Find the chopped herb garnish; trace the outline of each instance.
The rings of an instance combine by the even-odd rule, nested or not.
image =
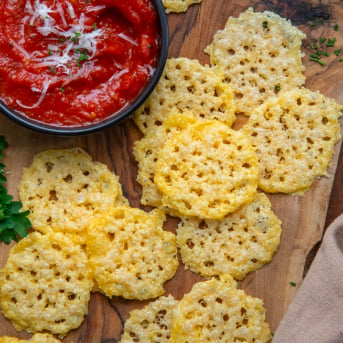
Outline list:
[[[330,55],[329,52],[325,51],[323,53],[324,56],[328,57]]]
[[[63,86],[61,87],[60,88],[60,89],[63,94],[65,90]]]
[[[326,37],[322,37],[320,40],[321,43],[324,43],[326,41]]]
[[[315,50],[318,50],[318,46],[316,42],[315,42],[313,46]]]
[[[342,49],[337,49],[339,50],[335,50],[334,53],[337,57],[341,52]]]
[[[52,49],[48,49],[48,55],[51,56],[53,55],[52,51],[50,50]]]
[[[86,61],[88,60],[88,52],[84,50],[85,51],[81,51],[79,56],[77,60],[77,62]]]
[[[280,91],[280,86],[278,85],[276,85],[275,88],[276,91]]]
[[[313,22],[309,25],[314,26],[318,25],[317,24],[317,22]]]
[[[339,26],[338,25],[337,23],[334,27],[334,30],[337,31],[338,31]]]
[[[325,46],[329,47],[333,47],[336,41],[336,38],[331,38],[333,39],[328,39],[327,45]]]
[[[0,241],[4,241],[6,244],[10,244],[11,240],[17,241],[20,239],[17,237],[26,237],[31,226],[30,220],[27,217],[30,211],[21,212],[22,204],[18,201],[12,201],[13,197],[7,193],[6,189],[3,185],[7,180],[4,175],[4,171],[5,165],[2,163],[0,163]],[[8,145],[5,140],[4,136],[0,136],[0,160],[3,156],[2,152]]]
[[[81,37],[81,33],[77,32],[74,32],[74,36],[70,38],[71,41],[75,43],[77,43],[78,39]]]
[[[317,58],[313,57],[310,57],[309,60],[312,61],[316,62],[323,66],[325,66],[325,63]]]
[[[293,287],[297,286],[296,285],[296,283],[292,281],[288,283]]]
[[[263,27],[266,28],[268,28],[268,22],[266,21],[263,22]]]
[[[343,62],[343,59],[339,59],[339,62]]]
[[[93,25],[94,30],[97,30],[97,24],[95,22]]]
[[[53,72],[51,73],[57,74],[56,67],[55,66],[52,66],[48,67],[49,72]]]
[[[321,58],[319,52],[316,54],[310,54],[310,57],[320,59]]]

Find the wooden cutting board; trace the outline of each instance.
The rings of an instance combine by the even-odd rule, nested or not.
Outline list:
[[[222,29],[229,15],[236,16],[250,6],[254,6],[256,11],[272,10],[288,18],[309,36],[304,43],[306,86],[313,90],[318,90],[343,104],[343,63],[339,62],[343,55],[336,57],[333,51],[343,47],[343,8],[341,0],[303,1],[291,0],[287,1],[203,0],[202,5],[193,5],[186,13],[168,15],[170,34],[170,57],[180,56],[199,59],[203,63],[209,63],[208,56],[203,52],[217,30]],[[286,195],[270,195],[275,212],[283,222],[283,232],[280,246],[271,263],[256,272],[249,274],[239,286],[250,295],[263,298],[267,312],[267,320],[270,324],[272,331],[275,331],[297,289],[300,284],[314,249],[322,237],[330,194],[334,179],[340,147],[340,143],[336,146],[334,158],[327,177],[316,181],[310,190],[303,197]],[[130,118],[121,124],[92,135],[77,137],[57,137],[36,133],[21,127],[0,115],[0,135],[5,135],[9,145],[5,152],[3,162],[7,165],[8,191],[17,198],[17,185],[22,173],[23,167],[30,164],[35,153],[51,148],[81,147],[91,154],[94,159],[104,163],[119,176],[125,196],[129,199],[131,206],[140,207],[141,188],[136,182],[137,166],[132,153],[133,142],[142,136]],[[93,294],[89,306],[89,314],[80,328],[71,332],[63,342],[80,342],[84,343],[115,342],[119,340],[123,324],[131,309],[142,307],[148,302],[129,301],[118,298],[109,299],[99,294]],[[171,293],[179,299],[201,278],[180,266],[175,277],[165,284],[166,294]],[[335,48],[330,50],[330,56],[325,58],[326,65],[322,66],[309,60],[310,51],[306,44],[322,37],[336,38]],[[24,338],[31,336],[25,333],[16,333],[10,322],[0,315],[0,336],[8,335]],[[10,247],[0,242],[0,268],[5,263]],[[177,221],[171,218],[166,225],[167,229],[175,232]],[[289,282],[297,283],[294,288]],[[333,29],[338,23],[338,30]]]

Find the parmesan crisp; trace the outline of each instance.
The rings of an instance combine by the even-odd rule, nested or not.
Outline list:
[[[177,307],[172,325],[170,343],[188,343],[211,342],[224,342],[228,343],[243,342],[268,343],[272,338],[269,326],[265,321],[265,310],[262,300],[249,296],[242,290],[237,290],[237,284],[231,277],[227,276],[219,280],[213,279],[203,282],[199,282],[195,284],[190,292],[184,296]]]
[[[257,193],[252,202],[242,206],[235,212],[226,216],[220,220],[203,220],[193,217],[181,217],[181,221],[177,230],[177,243],[180,249],[182,260],[186,268],[189,268],[205,277],[218,276],[229,274],[235,278],[240,280],[244,278],[247,273],[254,271],[260,268],[271,260],[280,243],[281,226],[281,222],[271,210],[271,203],[265,194],[261,193]]]
[[[306,35],[294,26],[287,20],[272,12],[267,11],[260,13],[250,8],[237,18],[229,17],[224,29],[217,32],[212,42],[206,49],[210,57],[211,64],[222,69],[224,73],[224,78],[233,90],[237,113],[242,113],[248,116],[252,114],[257,106],[265,102],[268,98],[276,96],[279,91],[295,88],[301,86],[305,83],[304,68],[302,61],[301,44]]]
[[[125,207],[110,210],[89,223],[87,246],[90,257],[90,262],[93,269],[98,289],[107,296],[121,296],[128,299],[136,299],[141,300],[155,298],[164,293],[163,283],[173,277],[178,267],[176,240],[175,234],[163,230],[162,226],[165,219],[164,213],[160,210],[155,210],[149,213],[139,209]]]
[[[338,119],[341,115],[343,106],[338,104],[332,99],[326,97],[318,92],[314,92],[304,88],[284,92],[277,98],[271,98],[254,112],[243,129],[251,138],[251,142],[255,147],[259,162],[259,168],[258,187],[266,192],[276,193],[277,192],[302,194],[309,189],[315,179],[327,174],[327,169],[330,164],[334,150],[334,146],[340,138],[340,127]]]
[[[164,121],[163,125],[152,128],[141,140],[135,142],[134,147],[134,156],[138,163],[138,171],[137,180],[142,187],[142,191],[141,204],[151,206],[162,208],[170,214],[173,214],[171,209],[163,208],[161,198],[161,194],[158,190],[154,182],[155,172],[155,166],[160,150],[168,139],[175,133],[183,130],[189,125],[196,123],[197,119],[189,115],[185,114],[176,114],[168,116]]]
[[[178,301],[174,299],[172,295],[166,296],[168,297],[163,296],[147,305],[143,309],[130,311],[130,317],[125,321],[124,330],[120,343],[126,343],[137,342],[146,343],[151,342],[168,343],[170,338],[170,331],[175,309],[178,303]]]
[[[162,205],[176,210],[183,215],[193,216],[210,219],[221,219],[227,214],[233,212],[242,205],[251,201],[256,192],[258,168],[256,155],[254,149],[251,145],[247,136],[240,132],[232,129],[226,125],[217,121],[200,121],[173,135],[169,138],[160,151],[155,166],[155,174],[154,181],[162,196]]]
[[[6,336],[0,337],[0,343],[26,343],[24,342],[33,343],[61,343],[61,341],[57,339],[53,336],[49,334],[37,333],[33,335],[31,339],[26,340],[24,339],[20,339],[13,337]]]
[[[177,13],[186,11],[190,5],[194,4],[199,3],[202,1],[200,0],[162,0],[162,2],[166,10],[166,13],[177,12]]]
[[[222,82],[223,76],[220,70],[201,65],[198,60],[194,60],[182,57],[169,59],[166,64],[164,71],[159,82],[151,95],[147,100],[135,113],[134,118],[135,122],[142,132],[145,134],[154,127],[162,125],[165,120],[170,114],[185,113],[199,119],[214,119],[225,123],[230,126],[235,120],[232,91],[229,85]]]
[[[74,243],[61,233],[40,234],[38,231],[30,234],[11,249],[8,259],[0,274],[0,306],[5,317],[9,319],[18,331],[25,330],[30,333],[46,331],[58,335],[62,338],[71,330],[79,327],[88,312],[88,304],[93,283],[93,278],[86,254],[80,246]]]
[[[25,169],[18,188],[20,199],[23,205],[23,210],[30,210],[29,217],[34,229],[44,233],[54,231],[60,231],[73,234],[79,234],[83,232],[90,219],[95,215],[106,211],[117,204],[123,202],[122,192],[117,176],[110,171],[105,164],[92,161],[91,157],[82,149],[76,148],[74,149],[61,149],[44,151],[35,156],[31,165]]]

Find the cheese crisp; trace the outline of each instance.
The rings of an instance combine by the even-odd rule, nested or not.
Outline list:
[[[238,112],[249,115],[254,111],[255,107],[265,102],[269,97],[273,97],[281,90],[291,89],[303,85],[305,81],[304,70],[301,59],[301,43],[306,36],[287,20],[272,12],[255,13],[251,7],[237,18],[230,17],[223,30],[217,32],[211,44],[207,47],[206,51],[210,56],[211,64],[223,69],[226,81],[233,89],[235,102]]]
[[[186,113],[200,119],[215,119],[223,122],[230,126],[235,120],[231,89],[228,85],[223,83],[223,75],[209,67],[201,65],[197,60],[193,60],[186,58],[174,58],[168,60],[162,76],[157,86],[150,97],[136,112],[134,118],[137,125],[144,134],[156,126],[160,126],[167,117],[172,113]]]
[[[30,167],[25,169],[19,185],[19,194],[24,210],[30,210],[30,218],[33,228],[44,233],[51,231],[62,231],[70,233],[81,233],[90,219],[94,214],[106,211],[122,198],[121,189],[117,178],[104,164],[92,161],[91,157],[83,150],[75,148],[63,150],[49,150],[36,155]]]
[[[6,336],[0,337],[0,343],[26,343],[24,342],[33,343],[61,343],[61,341],[57,339],[53,336],[48,334],[42,334],[38,333],[33,335],[31,339],[27,340],[23,339],[20,339],[13,337]]]
[[[177,307],[172,325],[170,343],[224,342],[228,343],[241,342],[245,342],[266,343],[271,341],[272,336],[268,325],[265,321],[265,311],[262,300],[249,296],[242,290],[238,290],[232,278],[228,277],[220,280],[212,279],[208,281],[196,283],[190,292],[184,296]]]
[[[177,230],[177,243],[180,248],[182,260],[186,267],[206,277],[228,274],[232,275],[235,279],[243,279],[246,274],[259,268],[270,261],[280,242],[281,226],[281,222],[271,210],[271,204],[267,197],[262,193],[257,193],[251,203],[244,205],[236,211],[220,220],[201,220],[196,218],[188,217],[181,218],[182,220]]]
[[[162,2],[166,10],[166,13],[177,12],[185,12],[188,8],[189,6],[193,4],[199,3],[202,1],[200,0],[162,0]]]
[[[337,104],[333,99],[327,98],[318,92],[313,92],[304,88],[281,93],[279,97],[270,99],[256,111],[249,119],[248,123],[244,128],[245,132],[251,137],[252,144],[256,147],[256,151],[259,161],[259,171],[258,186],[266,192],[303,193],[310,187],[314,179],[323,175],[327,175],[326,170],[332,158],[334,145],[340,138],[340,129],[338,120],[343,106]]]
[[[147,343],[151,342],[168,343],[170,336],[170,331],[175,309],[178,303],[178,301],[174,299],[172,295],[167,296],[169,297],[161,297],[157,300],[150,303],[142,309],[130,312],[130,317],[125,321],[124,330],[120,343],[129,343],[136,342]]]
[[[84,251],[61,233],[52,233],[43,235],[37,232],[30,234],[11,249],[7,262],[0,275],[0,306],[5,317],[9,318],[17,331],[25,330],[31,333],[46,331],[63,337],[71,330],[79,327],[88,311],[88,302],[90,298],[90,291],[93,285],[91,270],[88,265],[88,259]]]
[[[168,139],[175,133],[183,130],[189,125],[196,123],[198,120],[185,114],[178,114],[174,115],[170,115],[164,122],[162,126],[154,127],[140,140],[135,142],[134,149],[134,156],[138,163],[138,169],[137,180],[142,187],[142,191],[141,204],[162,208],[161,195],[154,182],[155,170],[155,166],[158,156],[160,150]]]
[[[157,297],[164,294],[163,283],[173,277],[178,266],[176,240],[175,235],[162,229],[165,216],[162,211],[157,210],[147,213],[139,209],[124,207],[111,210],[91,222],[89,226],[88,239],[88,249],[90,256],[90,261],[95,273],[95,280],[100,291],[109,297],[116,296],[122,296],[128,299],[148,299]]]
[[[194,216],[211,219],[221,219],[228,213],[233,212],[243,204],[251,201],[256,191],[258,168],[256,154],[247,137],[243,134],[230,128],[225,124],[215,121],[203,121],[189,126],[184,130],[171,136],[160,151],[156,162],[154,182],[162,195],[162,204],[176,210],[183,215]]]

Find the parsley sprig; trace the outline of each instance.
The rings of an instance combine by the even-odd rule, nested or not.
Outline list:
[[[13,240],[17,242],[19,239],[19,237],[24,237],[28,235],[28,230],[32,226],[27,216],[29,213],[29,211],[21,212],[22,204],[18,201],[12,201],[13,197],[7,193],[7,189],[3,185],[7,180],[4,174],[5,165],[0,162],[0,241],[4,241],[7,245]],[[6,141],[4,136],[0,136],[0,160],[3,156],[3,151],[8,145]]]

